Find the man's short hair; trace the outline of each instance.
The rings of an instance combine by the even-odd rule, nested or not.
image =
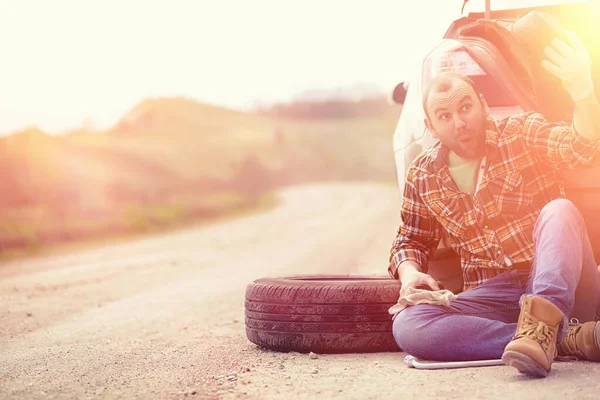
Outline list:
[[[440,92],[446,92],[451,89],[453,81],[457,79],[461,80],[467,83],[474,91],[477,95],[477,90],[473,81],[469,76],[457,72],[451,71],[445,71],[436,75],[427,85],[423,93],[423,104],[422,102],[423,109],[428,119],[429,119],[429,115],[427,107],[427,102],[431,91],[435,89]]]

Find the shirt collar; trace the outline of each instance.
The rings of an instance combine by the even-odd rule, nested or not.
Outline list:
[[[486,153],[488,158],[491,158],[495,153],[498,143],[498,126],[494,118],[488,117],[486,121],[486,136],[485,140],[486,144]],[[449,148],[439,141],[436,144],[436,150],[434,153],[434,170],[437,172],[441,170],[447,163]]]

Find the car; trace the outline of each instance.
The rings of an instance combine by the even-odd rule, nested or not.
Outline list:
[[[595,34],[600,18],[600,1],[582,1],[560,4],[538,5],[534,7],[497,10],[489,9],[484,12],[471,12],[451,23],[444,36],[422,61],[417,75],[407,81],[398,83],[390,95],[393,103],[403,105],[393,137],[393,145],[399,191],[403,192],[407,170],[416,157],[436,142],[424,124],[425,115],[422,105],[422,91],[435,74],[447,70],[453,70],[470,76],[479,92],[483,94],[490,108],[491,117],[498,120],[524,111],[538,111],[551,120],[570,122],[574,105],[558,81],[553,80],[541,72],[538,64],[531,62],[542,56],[541,52],[545,46],[560,29],[551,24],[554,19],[576,33],[586,45],[592,59],[592,72],[597,94],[600,95],[600,41]],[[600,224],[596,223],[600,210],[600,167],[583,171],[564,171],[564,180],[567,196],[583,213],[596,260],[600,260]],[[430,274],[456,293],[462,291],[462,273],[460,267],[460,257],[451,248],[447,238],[443,238],[430,262],[429,268]]]

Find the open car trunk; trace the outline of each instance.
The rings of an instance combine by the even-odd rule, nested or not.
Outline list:
[[[592,76],[596,84],[596,93],[600,98],[600,39],[597,34],[600,21],[600,1],[590,1],[508,10],[492,11],[490,20],[484,20],[484,13],[473,13],[454,22],[445,34],[446,38],[459,39],[465,37],[476,37],[485,39],[497,48],[519,80],[519,84],[529,94],[534,109],[542,113],[549,119],[555,121],[567,121],[571,119],[574,105],[556,78],[541,68],[539,64],[544,57],[543,50],[555,36],[563,38],[562,28],[573,30],[584,42],[592,59]],[[546,15],[551,18],[545,20]]]
[[[539,67],[544,48],[554,36],[560,35],[560,25],[556,26],[548,23],[539,12],[547,13],[565,27],[575,32],[585,44],[592,59],[592,76],[595,83],[596,94],[600,99],[600,38],[597,34],[600,23],[600,1],[589,1],[568,4],[498,11],[492,9],[491,20],[484,20],[484,13],[473,13],[454,22],[445,34],[445,38],[463,40],[473,37],[486,40],[499,51],[506,62],[522,91],[526,93],[527,101],[521,103],[524,109],[532,109],[545,115],[549,120],[571,122],[574,105],[557,79]],[[568,198],[575,203],[584,216],[596,259],[600,264],[600,166],[586,170],[564,171],[565,184]],[[477,59],[476,54],[471,55]]]

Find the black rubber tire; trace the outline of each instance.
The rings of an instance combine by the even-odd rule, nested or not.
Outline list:
[[[400,350],[392,335],[392,317],[388,312],[389,308],[397,302],[401,283],[386,276],[330,275],[302,275],[278,278],[263,278],[250,283],[246,289],[245,310],[246,335],[251,342],[263,348],[279,351],[294,351],[302,353],[346,353],[395,352]]]

